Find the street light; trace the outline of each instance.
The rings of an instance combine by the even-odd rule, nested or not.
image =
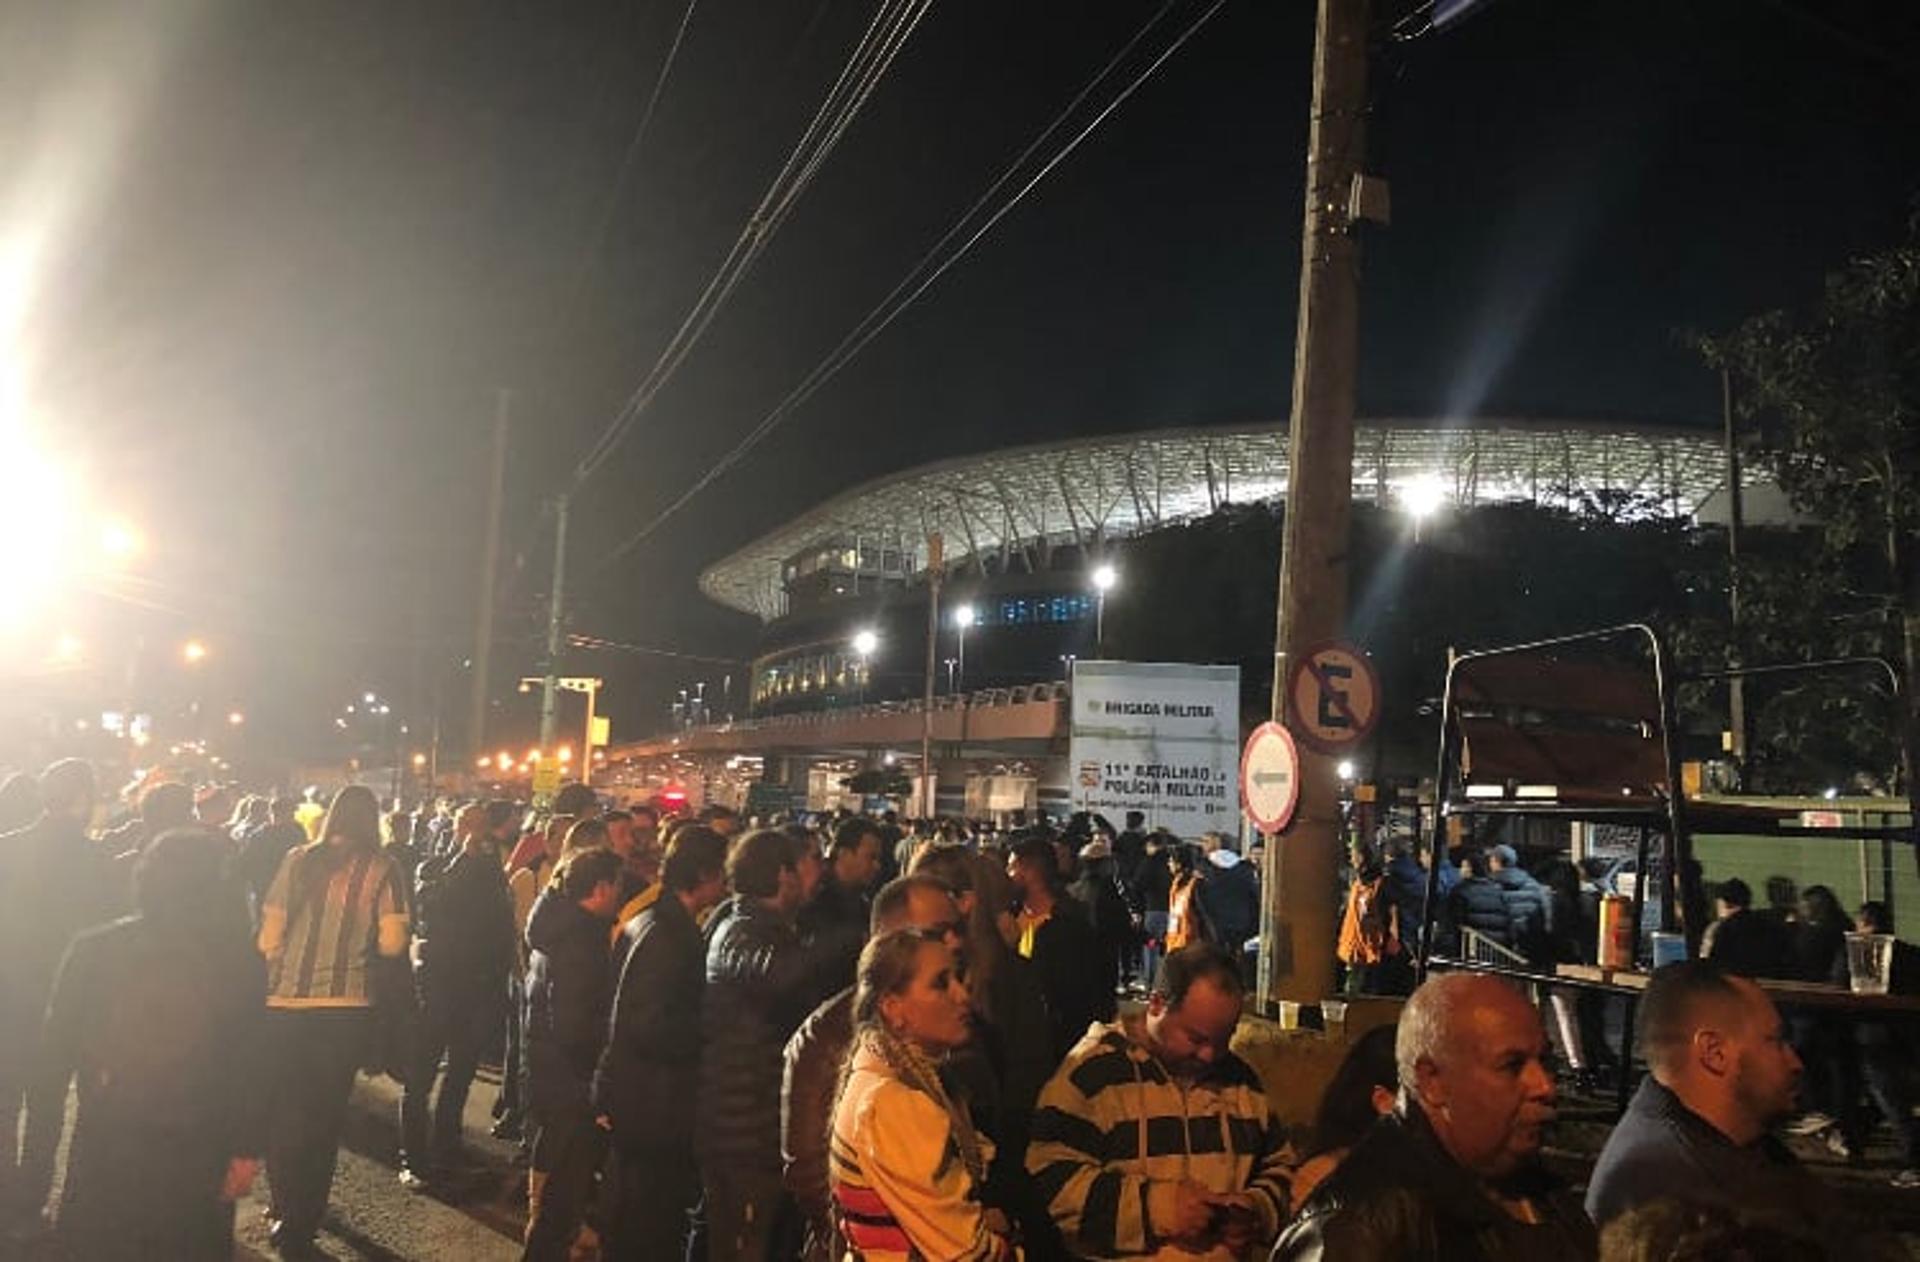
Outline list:
[[[238,710],[235,710],[228,713],[227,720],[230,725],[236,727],[242,726],[246,721],[244,713]]]
[[[1096,592],[1096,655],[1104,657],[1104,609],[1107,593],[1118,583],[1118,575],[1114,566],[1108,563],[1102,563],[1092,571],[1091,580]]]
[[[860,669],[859,690],[860,702],[864,705],[870,674],[870,660],[879,647],[879,638],[876,632],[868,627],[857,631],[852,640],[852,647],[861,659]]]
[[[950,672],[950,693],[955,692],[964,682],[965,645],[967,632],[977,622],[977,612],[973,604],[962,604],[955,609],[954,616],[958,636],[957,665],[958,684],[954,681],[956,672]]]
[[[186,642],[182,649],[183,660],[189,665],[196,665],[205,660],[208,655],[209,651],[205,644],[195,638]]]

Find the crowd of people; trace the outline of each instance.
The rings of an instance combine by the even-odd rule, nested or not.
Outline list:
[[[1802,1069],[1791,1019],[1736,967],[1740,953],[1776,951],[1728,882],[1708,957],[1657,970],[1641,1002],[1637,1050],[1650,1069],[1582,1194],[1551,1177],[1541,1158],[1559,1092],[1543,1011],[1508,981],[1471,973],[1436,974],[1411,991],[1396,1023],[1356,1037],[1306,1136],[1289,1135],[1254,1068],[1229,1046],[1242,1021],[1259,900],[1251,863],[1217,842],[1197,845],[1087,816],[1000,834],[850,814],[756,828],[721,806],[670,819],[645,806],[614,810],[585,785],[565,785],[540,816],[511,801],[444,802],[402,813],[356,785],[319,802],[152,785],[125,819],[94,830],[98,793],[84,762],[0,784],[1,1097],[16,1128],[0,1173],[11,1238],[44,1229],[75,1259],[230,1257],[234,1206],[265,1166],[271,1243],[284,1258],[314,1257],[356,1072],[384,1072],[401,1081],[399,1182],[418,1193],[460,1176],[468,1095],[483,1060],[503,1066],[495,1133],[526,1141],[526,1258],[701,1259],[1584,1259],[1873,1257],[1872,1245],[1775,1136],[1795,1116]],[[1340,953],[1391,985],[1419,928],[1399,885],[1428,879],[1421,855],[1398,848],[1375,866],[1359,854]],[[1497,848],[1448,891],[1452,931],[1476,925],[1529,952],[1533,920],[1551,942],[1558,892]],[[1868,1077],[1901,1077],[1895,1052],[1852,1034]],[[1788,955],[1836,913],[1810,891]],[[72,1086],[78,1087],[64,1184],[52,1190]]]

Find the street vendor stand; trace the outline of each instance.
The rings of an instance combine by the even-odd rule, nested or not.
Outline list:
[[[1907,823],[1834,829],[1807,825],[1799,813],[1727,799],[1690,797],[1682,790],[1670,653],[1662,637],[1650,626],[1633,624],[1457,656],[1449,666],[1443,703],[1429,864],[1418,965],[1419,977],[1436,968],[1491,973],[1526,983],[1604,992],[1627,1000],[1618,1103],[1623,1110],[1628,1092],[1634,1001],[1647,982],[1652,930],[1684,933],[1689,957],[1696,954],[1709,914],[1692,846],[1695,832],[1806,839],[1814,844],[1879,838],[1913,845],[1920,864],[1910,776]],[[1562,964],[1550,971],[1485,951],[1435,952],[1440,864],[1447,862],[1449,821],[1509,817],[1626,826],[1637,833],[1636,862],[1630,917],[1632,945],[1627,969]],[[1783,1003],[1864,1011],[1920,1011],[1920,997],[1854,994],[1848,988],[1768,979],[1760,982]],[[1885,671],[1897,699],[1901,683],[1889,664],[1878,658],[1851,658],[1725,671],[1693,678],[1700,683],[1748,676],[1866,668]]]

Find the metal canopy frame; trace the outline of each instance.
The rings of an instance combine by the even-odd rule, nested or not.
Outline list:
[[[1856,656],[1725,669],[1675,677],[1669,675],[1670,653],[1663,636],[1648,624],[1627,624],[1522,644],[1461,654],[1449,666],[1443,699],[1431,851],[1418,960],[1418,975],[1424,978],[1432,962],[1448,967],[1475,967],[1474,961],[1434,958],[1431,929],[1438,917],[1438,866],[1446,852],[1446,819],[1479,815],[1553,818],[1640,826],[1632,920],[1636,955],[1639,949],[1653,838],[1659,836],[1666,878],[1660,885],[1659,925],[1663,932],[1684,926],[1690,952],[1696,949],[1705,921],[1705,897],[1694,866],[1691,828],[1696,815],[1711,814],[1711,807],[1691,808],[1681,787],[1673,693],[1679,684],[1866,668],[1884,673],[1896,704],[1904,711],[1904,687],[1897,670],[1884,657]],[[1477,661],[1639,639],[1648,651],[1657,699],[1658,733],[1668,792],[1660,800],[1616,805],[1545,800],[1468,798],[1463,773],[1457,672]],[[1916,865],[1920,868],[1920,787],[1909,773],[1907,786],[1908,823],[1816,828],[1757,813],[1742,816],[1736,826],[1750,835],[1829,841],[1894,840],[1913,846]]]

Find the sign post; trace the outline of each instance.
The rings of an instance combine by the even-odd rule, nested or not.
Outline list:
[[[1300,790],[1300,758],[1293,736],[1280,724],[1269,721],[1257,728],[1248,740],[1241,762],[1240,781],[1243,808],[1260,832],[1269,835],[1283,831],[1291,821],[1299,802]]]

